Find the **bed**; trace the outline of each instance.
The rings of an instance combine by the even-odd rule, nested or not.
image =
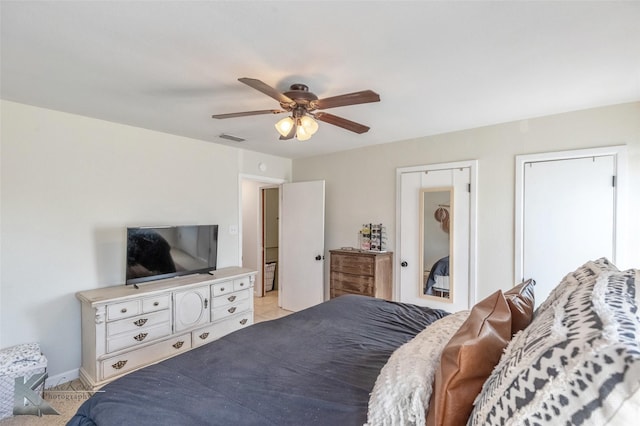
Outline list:
[[[345,295],[278,320],[252,325],[192,351],[131,373],[109,384],[82,405],[69,425],[330,425],[334,426],[425,425],[451,426],[572,424],[615,425],[635,424],[640,407],[640,319],[638,315],[637,270],[620,271],[605,258],[588,262],[566,276],[535,311],[534,281],[529,279],[504,291],[498,290],[475,304],[470,310],[452,313],[362,296]]]
[[[202,424],[217,425],[361,425],[366,422],[369,395],[380,370],[394,350],[411,339],[434,321],[445,316],[447,312],[356,295],[346,295],[277,320],[259,323],[226,336],[202,347],[127,375],[104,387],[81,406],[69,425],[160,425]]]
[[[424,295],[436,295],[448,297],[449,291],[449,255],[440,259],[433,264],[430,270],[426,281],[424,284]]]

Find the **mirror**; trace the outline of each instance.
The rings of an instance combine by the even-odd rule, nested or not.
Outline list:
[[[453,251],[452,245],[453,219],[453,187],[426,188],[420,191],[420,234],[419,253],[421,277],[419,291],[420,297],[434,298],[442,302],[453,302],[453,277],[449,271],[453,271],[452,264],[453,259],[451,255]]]

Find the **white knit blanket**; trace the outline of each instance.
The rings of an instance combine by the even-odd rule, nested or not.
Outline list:
[[[368,409],[368,423],[364,426],[390,426],[425,425],[425,413],[431,396],[435,372],[440,360],[440,356],[445,346],[469,315],[469,311],[462,311],[443,318],[430,325],[408,342],[397,349],[391,356],[379,374],[370,397]]]

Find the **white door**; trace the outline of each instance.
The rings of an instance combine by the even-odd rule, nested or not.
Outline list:
[[[419,299],[418,287],[418,282],[420,273],[419,268],[419,253],[418,249],[420,242],[418,229],[420,220],[419,215],[420,208],[419,199],[419,195],[422,183],[422,176],[425,172],[412,172],[410,173],[403,173],[400,177],[401,181],[400,194],[400,245],[398,249],[397,257],[400,261],[400,280],[398,284],[399,292],[398,301],[412,303],[423,305],[426,301]]]
[[[210,314],[209,300],[210,294],[210,286],[205,286],[177,292],[174,293],[174,306],[175,328],[174,332],[176,332],[200,325],[205,324],[209,322]]]
[[[472,293],[473,287],[471,273],[471,195],[470,191],[471,167],[457,167],[431,170],[412,171],[400,174],[400,243],[398,256],[400,263],[399,301],[437,308],[452,312],[468,309],[476,295]],[[425,273],[420,270],[419,248],[420,212],[419,198],[421,189],[453,187],[453,205],[455,209],[451,229],[453,247],[451,265],[451,274],[454,288],[452,300],[428,298],[421,297],[421,290]]]
[[[281,186],[280,213],[280,256],[278,281],[280,286],[279,295],[280,305],[284,310],[298,311],[320,303],[324,301],[324,219],[325,181],[313,181],[311,182],[285,183]]]
[[[589,260],[605,257],[614,262],[615,222],[615,189],[613,179],[615,172],[615,159],[613,155],[547,161],[525,162],[523,172],[523,261],[522,278],[532,278],[536,280],[536,306],[543,302],[550,292],[561,280],[567,272],[572,271]]]

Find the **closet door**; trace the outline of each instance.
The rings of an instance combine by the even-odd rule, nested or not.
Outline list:
[[[614,185],[615,159],[613,155],[546,161],[533,161],[524,163],[523,192],[523,263],[522,278],[532,278],[536,280],[536,304],[540,305],[568,271],[573,271],[585,261],[605,257],[614,262],[615,222],[615,205],[616,189]]]
[[[419,300],[418,281],[420,275],[419,266],[419,253],[418,249],[419,243],[419,195],[422,183],[422,172],[412,172],[400,174],[400,213],[399,220],[400,224],[399,239],[400,244],[397,257],[400,261],[398,289],[398,300],[402,302],[414,303],[423,305],[424,301]]]
[[[474,273],[472,278],[472,268],[476,263],[472,261],[475,256],[471,251],[472,232],[471,227],[472,220],[471,205],[471,167],[448,167],[427,166],[422,170],[399,172],[399,255],[400,268],[398,288],[398,301],[443,309],[452,312],[467,309],[474,303],[475,294]],[[420,215],[420,194],[423,189],[453,187],[453,222],[450,226],[450,234],[453,247],[450,262],[450,274],[453,284],[453,297],[448,300],[441,298],[425,297],[421,292],[424,282],[424,271],[420,270],[420,222],[424,220]],[[433,212],[425,212],[424,214],[433,214]]]

